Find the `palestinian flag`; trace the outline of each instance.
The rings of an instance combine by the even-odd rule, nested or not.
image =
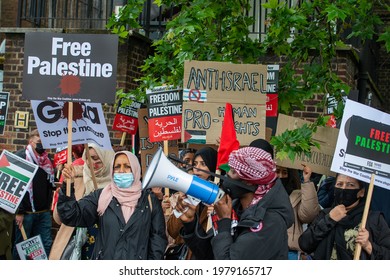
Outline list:
[[[185,139],[182,139],[182,142],[190,143],[195,144],[206,144],[206,131],[196,130],[185,130],[184,137],[185,135]]]

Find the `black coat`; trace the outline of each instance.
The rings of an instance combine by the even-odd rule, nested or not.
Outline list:
[[[56,187],[50,180],[50,176],[39,166],[38,169],[34,176],[32,180],[33,190],[33,196],[35,211],[47,211],[51,210],[52,199],[53,197],[53,193]],[[32,206],[29,198],[29,194],[30,193],[26,192],[17,210],[17,214],[26,214],[26,212],[32,212]],[[14,154],[26,160],[26,150],[19,150]]]
[[[306,230],[299,238],[299,245],[302,250],[309,254],[314,253],[312,258],[322,260],[330,260],[333,248],[338,248],[338,259],[353,259],[353,254],[352,249],[348,250],[345,240],[344,233],[348,230],[356,228],[360,225],[364,208],[364,201],[361,201],[359,205],[350,211],[345,218],[338,222],[331,219],[329,213],[332,208],[323,209]],[[380,212],[376,211],[369,211],[365,228],[369,231],[369,239],[372,245],[372,254],[369,256],[362,248],[360,259],[369,259],[386,260],[390,259],[390,230],[386,222]],[[354,237],[350,242],[355,242]],[[342,238],[337,238],[338,234]]]
[[[88,227],[97,223],[99,227],[97,238],[92,255],[92,259],[119,260],[129,259],[130,260],[155,259],[162,259],[167,244],[167,240],[165,228],[165,221],[160,201],[151,192],[143,191],[134,212],[126,224],[120,206],[117,200],[113,198],[103,215],[99,216],[97,212],[98,202],[102,189],[97,190],[77,201],[75,200],[74,195],[68,197],[61,191],[59,197],[57,208],[59,214],[62,222],[66,225],[74,227]],[[152,209],[151,211],[148,199],[149,194],[152,202]]]
[[[239,216],[239,221],[234,236],[231,235],[231,219],[223,219],[218,222],[218,235],[204,239],[198,237],[206,234],[199,225],[196,232],[190,230],[191,225],[185,224],[181,233],[186,243],[190,248],[197,259],[234,259],[238,260],[251,259],[260,259],[275,260],[288,258],[288,240],[287,229],[294,223],[294,213],[288,195],[279,179],[275,185],[257,204],[250,207],[243,211]],[[240,213],[239,205],[233,205],[237,213]],[[257,231],[256,228],[260,225],[261,229]]]

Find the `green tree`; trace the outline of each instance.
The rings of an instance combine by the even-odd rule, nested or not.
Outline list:
[[[265,40],[261,42],[250,38],[249,29],[254,19],[247,15],[252,1],[244,0],[195,0],[191,1],[177,0],[156,0],[157,5],[180,7],[180,12],[167,24],[164,36],[152,44],[155,49],[154,55],[147,58],[141,69],[143,76],[139,81],[139,87],[128,94],[143,100],[147,88],[163,84],[182,86],[184,64],[184,60],[218,61],[238,63],[261,63],[271,56],[281,57],[284,61],[279,78],[279,112],[290,115],[296,108],[303,109],[303,101],[312,99],[317,95],[324,96],[328,94],[336,98],[338,105],[335,111],[336,118],[341,118],[343,110],[342,95],[351,89],[335,74],[333,67],[338,47],[346,47],[345,40],[356,36],[362,41],[375,38],[379,41],[383,41],[388,52],[390,52],[390,28],[385,29],[382,34],[377,34],[376,27],[383,24],[378,16],[374,14],[372,8],[376,0],[321,0],[303,1],[294,7],[289,7],[283,1],[271,0],[262,6],[268,9],[268,27]],[[323,126],[328,119],[321,115],[312,125],[306,125],[294,130],[289,130],[271,140],[277,152],[277,157],[294,159],[297,154],[304,154],[310,157],[311,147],[320,145],[311,139],[318,126]],[[119,15],[111,17],[107,27],[124,39],[129,35],[128,28],[141,28],[136,21],[145,1],[135,0],[128,0],[128,4],[121,9]],[[326,104],[326,98],[317,105],[323,108]],[[351,31],[346,39],[343,35],[347,29]],[[378,3],[390,10],[389,5]]]

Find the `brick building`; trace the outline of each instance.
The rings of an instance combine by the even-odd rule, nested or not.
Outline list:
[[[108,33],[104,28],[104,23],[114,9],[114,6],[106,6],[102,8],[98,20],[94,12],[95,6],[86,8],[78,7],[77,13],[69,7],[62,6],[57,9],[56,14],[49,9],[50,4],[34,10],[35,14],[26,13],[26,3],[37,3],[41,1],[13,0],[4,1],[0,0],[0,21],[1,25],[0,32],[0,38],[5,39],[5,53],[3,57],[3,91],[10,92],[10,101],[4,134],[0,141],[0,150],[5,149],[14,151],[24,146],[26,142],[26,135],[35,125],[34,117],[31,109],[30,102],[22,98],[22,85],[24,36],[28,32],[92,33]],[[334,68],[338,75],[352,88],[351,97],[356,100],[387,112],[390,112],[390,54],[386,52],[384,45],[372,41],[363,46],[340,49],[337,57],[334,61]],[[152,40],[138,33],[134,32],[125,44],[120,44],[119,49],[117,75],[117,87],[127,92],[137,86],[134,80],[140,76],[138,66],[142,65],[145,58],[152,53],[151,44]],[[305,110],[293,112],[295,116],[311,120],[317,117],[321,113],[319,108],[315,106],[323,98],[319,96],[317,98],[305,102]],[[122,136],[121,132],[111,130],[113,119],[115,114],[113,104],[103,104],[108,128],[113,145],[118,145]],[[14,127],[15,111],[29,112],[30,116],[27,129],[18,129]],[[390,16],[388,11],[378,10],[377,13],[381,15],[382,20],[388,24],[390,23]],[[272,64],[276,63],[283,66],[283,59],[270,57],[268,61],[261,62]],[[127,1],[91,1],[100,3],[107,2],[120,5]],[[64,20],[62,12],[67,12],[68,20]],[[124,143],[130,146],[130,138]],[[43,18],[45,14],[49,14],[49,18]],[[42,1],[45,4],[51,1]],[[150,32],[146,30],[146,36]]]

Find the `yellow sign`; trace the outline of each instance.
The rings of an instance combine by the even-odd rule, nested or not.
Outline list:
[[[17,111],[15,111],[15,119],[14,126],[15,128],[26,129],[28,128],[29,116],[29,112]]]

